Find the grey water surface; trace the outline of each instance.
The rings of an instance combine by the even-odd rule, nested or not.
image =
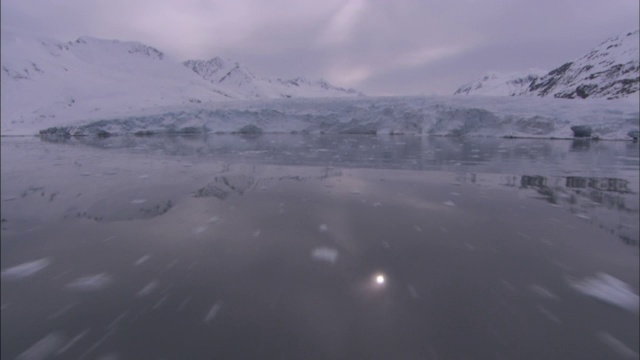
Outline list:
[[[398,136],[278,135],[244,136],[81,138],[54,141],[32,138],[1,138],[1,291],[1,355],[3,359],[558,359],[638,359],[639,346],[638,287],[639,154],[638,143]]]

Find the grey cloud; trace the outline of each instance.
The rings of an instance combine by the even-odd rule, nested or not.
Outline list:
[[[420,1],[352,0],[302,1],[288,0],[267,1],[253,0],[219,1],[119,0],[90,2],[82,0],[2,0],[2,24],[64,40],[70,40],[82,35],[140,41],[159,48],[177,60],[223,56],[240,61],[259,74],[283,78],[297,76],[324,77],[338,85],[353,86],[369,94],[451,93],[459,84],[476,79],[489,70],[508,71],[536,68],[548,69],[579,56],[608,37],[638,28],[638,0],[442,0]]]

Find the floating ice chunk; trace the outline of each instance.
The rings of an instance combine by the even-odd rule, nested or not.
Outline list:
[[[85,336],[90,330],[91,329],[86,329],[80,333],[69,341],[58,351],[57,351],[56,355],[59,355],[63,353],[69,349]]]
[[[209,324],[216,316],[220,309],[222,305],[222,302],[218,301],[220,302],[218,302],[212,306],[208,313],[207,313],[203,319],[203,323]]]
[[[453,207],[455,206],[455,203],[451,201],[447,201],[443,203],[445,204],[443,205],[445,205]]]
[[[599,300],[632,312],[638,313],[639,309],[639,296],[633,292],[631,287],[622,281],[606,273],[598,273],[595,277],[587,278],[580,281],[570,282],[571,287],[584,294],[595,298]]]
[[[420,297],[417,292],[415,288],[413,286],[409,284],[408,286],[408,290],[412,298],[418,298]]]
[[[163,304],[166,300],[168,297],[168,295],[165,295],[157,302],[156,303],[152,308],[152,310],[155,310],[161,308]]]
[[[541,313],[551,321],[558,323],[561,323],[561,321],[551,312],[543,306],[542,305],[538,305],[537,308]]]
[[[179,311],[179,312],[183,310],[185,306],[189,303],[192,297],[190,296],[184,300],[180,305],[177,311]]]
[[[456,192],[451,192],[450,194],[454,196],[460,196],[460,194]]]
[[[324,261],[333,264],[337,261],[338,255],[339,255],[338,250],[332,248],[324,247],[319,247],[314,249],[313,248],[311,255],[312,259],[319,261]]]
[[[150,260],[151,255],[148,254],[143,256],[134,262],[134,266],[137,266],[142,264],[148,260],[149,258]]]
[[[191,231],[195,234],[200,234],[206,231],[207,230],[207,226],[199,226],[195,228]]]
[[[375,202],[371,205],[374,207],[379,207],[383,205],[379,202]]]
[[[104,273],[100,273],[81,277],[66,285],[66,287],[71,289],[83,291],[96,291],[101,290],[107,287],[112,281],[112,277]]]
[[[98,358],[98,360],[116,360],[120,359],[119,355],[116,353],[111,353],[104,355]]]
[[[156,289],[158,285],[159,284],[157,280],[153,280],[148,284],[146,285],[140,290],[136,293],[136,297],[140,297],[148,295]]]
[[[558,296],[546,288],[542,286],[535,284],[534,284],[530,286],[530,288],[531,292],[537,296],[543,298],[557,300],[559,299]]]
[[[34,344],[15,359],[18,360],[42,360],[50,357],[61,345],[63,341],[62,336],[57,333],[51,333],[39,341]]]
[[[148,200],[144,199],[133,199],[131,202],[131,204],[141,204],[146,202]]]
[[[59,310],[52,314],[47,317],[48,320],[54,319],[60,317],[71,309],[76,306],[76,303],[72,303],[65,306]]]
[[[256,237],[260,236],[261,232],[260,230],[257,230],[253,232],[253,236]]]
[[[150,177],[148,174],[142,174],[144,175],[140,175],[139,178],[142,179],[146,179]]]
[[[600,332],[595,336],[601,341],[612,349],[616,353],[621,357],[625,359],[638,359],[639,355],[634,351],[619,340],[610,334],[606,332]]]
[[[218,221],[220,219],[216,216],[212,216],[208,221],[208,223],[214,223]]]
[[[419,226],[414,226],[414,230],[418,232],[422,232],[422,228]]]
[[[43,258],[35,261],[25,263],[3,270],[0,274],[2,279],[13,280],[18,280],[26,278],[33,275],[42,270],[51,264],[53,262],[48,258]]]
[[[324,232],[328,231],[328,226],[325,224],[321,224],[319,227],[319,231],[322,232]]]
[[[575,216],[582,219],[589,220],[590,220],[590,217],[584,214],[576,214]]]

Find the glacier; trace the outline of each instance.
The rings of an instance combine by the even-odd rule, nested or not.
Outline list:
[[[572,125],[586,125],[592,127],[594,135],[601,139],[616,140],[630,139],[628,133],[639,128],[639,100],[634,98],[612,100],[594,99],[579,102],[552,98],[518,97],[448,96],[442,97],[427,97],[304,98],[202,103],[182,106],[157,107],[123,116],[99,119],[78,119],[40,130],[43,135],[84,136],[105,136],[119,134],[177,134],[230,133],[257,135],[261,133],[363,134],[376,135],[398,135],[403,134],[449,136],[471,136],[533,138],[573,138]],[[28,131],[3,125],[3,135],[32,134],[35,129]]]
[[[99,39],[85,36],[71,42],[27,36],[2,27],[2,63],[0,135],[70,135],[108,136],[116,134],[177,134],[232,133],[255,135],[262,133],[406,134],[451,136],[472,136],[572,138],[571,125],[589,125],[600,139],[629,139],[626,133],[639,130],[639,96],[608,100],[591,98],[580,101],[532,96],[497,97],[465,96],[368,97],[355,90],[335,87],[323,80],[313,81],[301,77],[288,80],[259,77],[240,64],[225,59],[174,61],[157,49],[138,42]],[[616,39],[626,45],[607,50],[608,55],[617,54],[625,62],[630,55],[628,38]],[[511,82],[519,92],[538,74]]]

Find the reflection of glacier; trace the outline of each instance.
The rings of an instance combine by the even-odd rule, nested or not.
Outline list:
[[[588,188],[597,190],[614,192],[625,193],[631,192],[628,188],[629,183],[627,180],[614,178],[592,178],[572,176],[566,178],[566,187],[571,188]]]
[[[214,178],[214,180],[195,192],[193,197],[214,197],[224,201],[229,196],[229,192],[232,191],[240,195],[244,195],[245,193],[250,191],[258,184],[258,180],[251,176],[243,175],[236,175],[234,176],[219,176]]]
[[[627,244],[637,246],[639,234],[637,218],[639,212],[637,197],[629,188],[629,181],[617,178],[582,177],[578,176],[558,177],[550,179],[546,177],[537,175],[522,175],[520,179],[520,189],[534,189],[540,196],[538,197],[552,204],[567,205],[569,211],[594,223],[603,228],[615,233]],[[513,180],[506,185],[513,186]]]
[[[113,137],[104,139],[76,138],[62,140],[66,146],[89,147],[109,152],[114,151],[125,152],[144,156],[148,154],[185,158],[191,161],[214,159],[225,164],[271,165],[321,167],[326,169],[326,177],[335,176],[342,169],[365,168],[420,171],[443,171],[456,174],[461,182],[471,183],[481,186],[507,186],[535,191],[536,196],[549,202],[567,207],[569,211],[615,233],[629,243],[638,243],[638,145],[630,142],[589,142],[589,147],[578,147],[576,141],[557,141],[526,139],[519,140],[480,138],[471,139],[411,136],[317,135],[306,134],[294,135],[280,135],[266,134],[255,137],[246,137],[230,135],[151,137]],[[194,192],[194,196],[224,198],[230,194],[242,194],[254,188],[259,180],[249,177],[239,178],[223,174]],[[528,173],[535,168],[536,175],[507,175]]]

